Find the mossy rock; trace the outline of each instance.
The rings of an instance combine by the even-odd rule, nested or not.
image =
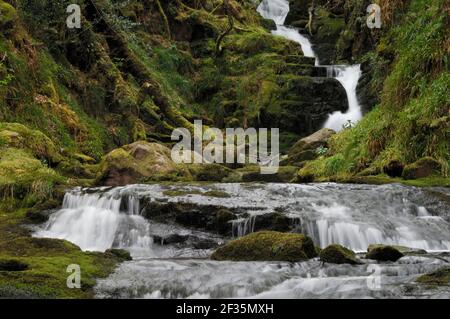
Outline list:
[[[295,178],[297,173],[298,167],[292,166],[280,166],[277,172],[273,174],[262,174],[260,166],[247,166],[236,171],[241,174],[243,182],[256,182],[279,183],[289,183]]]
[[[333,244],[320,251],[320,260],[324,262],[336,264],[358,264],[359,262],[356,257],[355,252],[342,246],[337,244]]]
[[[114,256],[120,259],[121,260],[127,261],[131,261],[132,259],[130,252],[126,251],[128,250],[120,249],[109,249],[105,251],[105,254],[109,254]]]
[[[145,181],[159,181],[171,178],[184,177],[190,177],[189,171],[182,165],[176,164],[171,158],[171,151],[166,147],[160,144],[140,141],[114,150],[105,156],[100,165],[100,172],[97,178],[97,184],[112,186],[120,186]]]
[[[0,0],[0,26],[3,30],[4,27],[6,31],[6,29],[11,27],[14,22],[17,18],[17,13],[15,8],[2,0]]]
[[[45,160],[53,164],[61,162],[63,158],[55,145],[50,138],[40,131],[30,129],[24,125],[16,123],[0,123],[0,144],[2,144],[11,147],[28,150],[38,159]]]
[[[25,263],[15,259],[2,259],[4,258],[0,259],[0,271],[23,271],[28,269],[29,267],[29,265]]]
[[[450,267],[443,267],[433,272],[423,275],[416,279],[417,282],[425,284],[442,286],[446,286],[450,285]]]
[[[222,261],[226,260],[239,261],[280,261],[297,262],[307,260],[317,256],[316,250],[314,245],[312,239],[307,236],[302,234],[284,233],[269,231],[264,231],[251,234],[236,240],[230,242],[216,250],[211,257],[214,260]]]
[[[400,252],[400,250],[393,246],[378,244],[380,245],[369,245],[366,256],[367,259],[370,259],[380,261],[391,261],[395,262],[396,261],[404,256],[404,254]]]
[[[439,175],[441,171],[442,167],[441,163],[433,158],[429,157],[425,157],[412,164],[406,165],[401,176],[405,179],[415,179],[428,177],[434,175]]]
[[[203,181],[220,182],[231,175],[233,172],[231,169],[219,164],[191,164],[187,166],[187,167],[192,176],[195,181]]]

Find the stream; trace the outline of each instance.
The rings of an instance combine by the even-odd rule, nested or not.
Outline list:
[[[50,220],[35,232],[35,236],[66,239],[86,250],[103,251],[111,247],[127,249],[132,253],[133,261],[123,263],[109,278],[99,280],[96,289],[98,298],[350,298],[394,298],[411,297],[450,298],[450,288],[427,290],[413,281],[420,275],[447,265],[450,260],[450,208],[448,202],[450,191],[444,188],[423,189],[395,184],[379,186],[369,185],[315,184],[309,185],[248,183],[244,184],[218,184],[130,185],[126,187],[86,189],[77,188],[66,194],[62,209],[51,216]],[[265,262],[216,262],[209,259],[215,248],[229,239],[255,231],[261,221],[268,221],[274,212],[287,218],[291,231],[308,234],[318,246],[323,248],[332,243],[338,243],[359,252],[365,251],[368,245],[378,243],[402,245],[427,250],[428,254],[404,257],[395,262],[380,262],[364,259],[364,254],[359,254],[363,263],[357,266],[322,264],[317,258],[303,263]],[[235,214],[235,219],[228,222],[230,231],[222,234],[208,229],[208,222],[202,213],[206,210],[228,209]],[[174,204],[191,205],[179,214],[188,214],[195,224],[186,224],[186,221],[170,215]],[[169,207],[162,216],[155,215],[156,207]]]

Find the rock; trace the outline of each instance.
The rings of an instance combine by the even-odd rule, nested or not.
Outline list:
[[[292,181],[296,176],[297,170],[298,172],[298,167],[290,166],[280,166],[277,173],[273,174],[261,174],[261,170],[259,166],[248,166],[241,169],[238,169],[237,172],[242,175],[242,182],[256,182],[279,183],[288,183]]]
[[[216,250],[211,257],[214,260],[225,261],[223,260],[242,261],[280,261],[297,262],[307,260],[316,257],[317,255],[313,241],[309,237],[302,234],[284,233],[268,231],[264,231],[251,234],[236,240],[230,242]]]
[[[27,270],[29,266],[25,263],[15,259],[0,259],[0,271],[22,271]]]
[[[416,279],[417,282],[425,284],[438,285],[446,285],[444,286],[450,285],[450,267],[443,267],[433,272],[423,275]]]
[[[327,147],[329,139],[337,133],[335,131],[327,128],[324,128],[307,137],[301,139],[294,144],[291,148],[288,153],[288,158],[287,162],[292,164],[314,159],[318,156],[316,149],[320,147]]]
[[[155,242],[162,245],[166,245],[177,244],[186,242],[189,238],[189,236],[187,235],[171,234],[167,236],[153,236],[154,242]]]
[[[367,259],[371,259],[379,261],[393,261],[393,263],[405,255],[398,250],[398,249],[393,246],[383,245],[370,245],[368,248],[368,253],[367,251],[366,257]]]
[[[105,251],[105,255],[106,254],[112,255],[122,260],[127,261],[131,261],[132,259],[131,255],[130,254],[127,250],[119,249],[109,249]]]
[[[396,160],[393,160],[391,161],[383,167],[383,172],[389,176],[392,177],[398,177],[402,176],[404,166],[400,161]]]
[[[337,244],[334,244],[327,247],[320,252],[320,260],[324,262],[336,264],[358,264],[359,262],[356,257],[355,252],[342,246]]]
[[[192,176],[195,181],[202,181],[221,182],[226,178],[233,174],[233,170],[222,165],[216,164],[191,164],[187,166]]]
[[[269,231],[273,231],[284,232],[288,231],[292,229],[294,225],[294,220],[280,213],[276,212],[267,214],[259,215],[255,217],[254,226],[254,231],[263,231],[261,230]]]
[[[423,249],[407,247],[405,246],[395,245],[391,245],[389,246],[394,248],[404,255],[414,255],[427,254],[427,251]],[[386,245],[378,244],[369,245],[368,250],[372,250],[376,248],[383,247]]]
[[[403,179],[415,179],[428,177],[432,175],[439,175],[442,167],[441,163],[433,158],[429,157],[425,157],[412,164],[405,166],[402,175]]]
[[[160,144],[141,141],[114,150],[105,156],[100,165],[100,172],[98,177],[96,183],[108,186],[121,186],[135,183],[146,180],[174,180],[191,177],[185,166],[176,164],[171,158],[171,151],[166,147]]]

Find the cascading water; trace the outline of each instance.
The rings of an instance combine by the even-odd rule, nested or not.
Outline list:
[[[324,125],[325,128],[329,128],[338,131],[342,130],[345,125],[357,123],[362,117],[361,107],[358,101],[357,94],[357,87],[359,80],[362,75],[360,65],[344,66],[346,65],[335,65],[331,66],[323,66],[327,68],[327,76],[334,78],[340,82],[345,89],[349,103],[347,112],[343,113],[339,111],[330,114],[328,119]],[[320,66],[319,58],[315,52],[309,39],[299,33],[297,29],[285,26],[284,23],[290,9],[288,0],[263,0],[259,6],[258,11],[264,18],[273,20],[277,24],[277,29],[271,33],[299,43],[305,56],[316,58],[315,66]]]
[[[352,125],[358,122],[362,117],[361,107],[358,100],[357,93],[357,85],[362,74],[360,65],[354,65],[352,66],[328,66],[327,71],[328,77],[332,77],[338,80],[343,86],[347,94],[349,105],[348,111],[344,113],[338,111],[331,114],[323,127],[332,129],[339,132],[344,126],[349,124]]]

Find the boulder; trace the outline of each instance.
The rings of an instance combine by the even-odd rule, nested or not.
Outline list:
[[[316,257],[317,253],[312,239],[307,236],[302,234],[284,233],[269,231],[264,231],[251,234],[230,242],[216,250],[211,257],[214,260],[225,261],[223,260],[242,261],[280,261],[297,262],[307,260]]]
[[[380,261],[396,261],[405,255],[396,248],[397,247],[386,245],[371,245],[368,247],[368,251],[365,258]]]
[[[314,159],[318,156],[316,149],[320,147],[327,147],[329,139],[337,133],[335,131],[327,128],[323,128],[309,136],[301,139],[294,144],[288,152],[288,156],[287,163],[298,163]]]
[[[405,246],[395,245],[391,245],[389,246],[394,248],[404,255],[414,255],[427,254],[427,251],[423,249],[407,247]],[[383,247],[386,245],[378,244],[369,245],[368,250],[372,250],[376,248]]]
[[[114,150],[105,156],[100,165],[100,172],[97,178],[97,184],[109,186],[121,186],[147,180],[177,180],[191,177],[184,165],[176,164],[171,158],[171,151],[166,147],[157,143],[152,143],[140,141]]]
[[[336,264],[358,264],[359,262],[356,257],[355,252],[342,246],[337,244],[333,244],[320,251],[320,260],[324,262]]]
[[[398,160],[391,160],[390,162],[386,164],[383,168],[383,172],[389,176],[392,177],[398,177],[402,176],[403,170],[405,165]]]
[[[450,267],[443,267],[433,272],[423,275],[416,279],[417,282],[425,284],[434,285],[441,285],[446,286],[450,285]]]
[[[428,177],[432,175],[439,175],[442,167],[441,163],[433,158],[429,157],[425,157],[412,164],[405,166],[402,175],[403,179],[415,179]]]

